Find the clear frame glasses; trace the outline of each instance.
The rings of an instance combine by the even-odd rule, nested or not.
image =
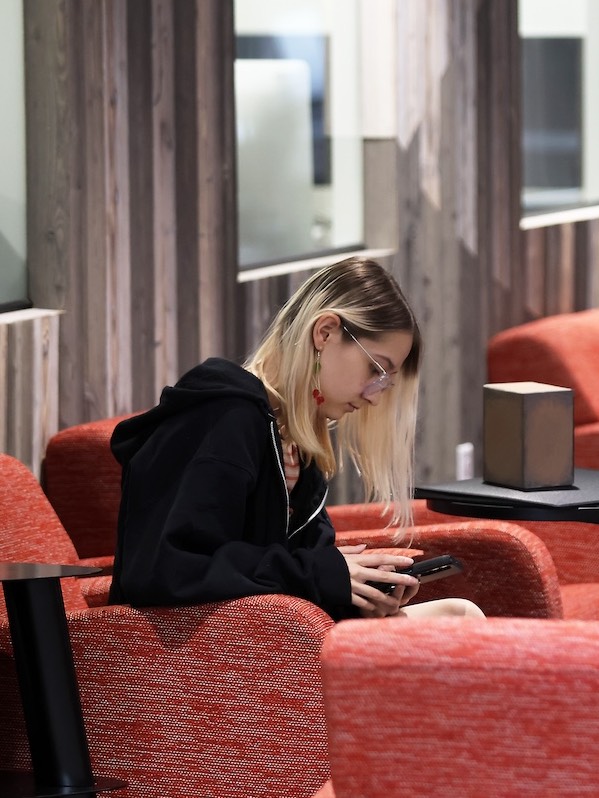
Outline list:
[[[374,359],[368,352],[354,335],[349,331],[345,325],[341,325],[343,329],[366,355],[378,371],[380,376],[367,383],[362,393],[362,397],[367,397],[377,393],[382,392],[393,386],[392,376],[385,370],[383,366]]]

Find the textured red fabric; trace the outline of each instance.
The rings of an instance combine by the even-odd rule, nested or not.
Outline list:
[[[7,562],[29,562],[71,564],[80,564],[72,543],[34,476],[27,467],[11,456],[0,453],[0,560]],[[63,579],[61,583],[65,606],[71,610],[82,609],[88,607],[76,579]],[[0,618],[7,618],[3,595],[0,591]]]
[[[597,425],[599,421],[599,308],[546,317],[502,331],[489,340],[487,350],[488,381],[493,382],[534,381],[573,388],[574,392],[574,420],[576,428],[585,425]],[[584,434],[584,445],[575,434],[575,461],[578,466],[599,468],[599,429],[595,429],[592,435]]]
[[[110,576],[61,580],[94,772],[98,775],[126,779],[130,785],[123,798],[188,798],[192,796],[307,798],[329,776],[321,685],[319,653],[324,634],[334,623],[322,610],[306,601],[282,595],[254,597],[198,607],[138,610],[116,606],[87,609],[86,597],[91,605],[105,602]],[[77,553],[37,481],[28,469],[12,457],[0,454],[0,556],[7,561],[78,563]],[[4,606],[0,616],[0,770],[28,768],[29,757]]]
[[[306,601],[280,595],[254,597],[198,607],[138,610],[120,606],[100,608],[69,615],[68,620],[94,774],[128,780],[129,788],[117,794],[126,798],[251,798],[308,798],[329,776],[319,654],[325,633],[334,623],[324,612]],[[5,623],[0,631],[0,768],[27,768],[28,753]]]
[[[470,521],[466,523],[427,525],[410,528],[404,533],[412,542],[415,552],[422,551],[427,558],[449,553],[459,558],[465,566],[463,573],[449,578],[422,584],[415,601],[427,601],[441,598],[458,597],[473,600],[489,616],[502,616],[556,618],[563,617],[562,597],[553,561],[542,541],[527,530],[511,523],[494,521]],[[344,544],[346,534],[352,543],[364,542],[371,548],[380,548],[392,545],[392,530],[365,529],[338,534],[337,544]]]
[[[587,620],[599,620],[599,583],[582,583],[563,585],[561,591],[564,615],[565,618]]]
[[[587,588],[585,600],[579,591],[566,591],[567,586],[582,583],[593,585],[599,584],[599,525],[579,522],[525,521],[520,519],[516,526],[528,530],[543,541],[554,563],[561,589],[564,617],[585,619],[597,617],[599,610],[599,597],[592,587]],[[392,540],[394,529],[379,530],[382,521],[387,522],[388,516],[382,515],[384,504],[354,504],[329,507],[329,513],[338,531],[337,538],[338,544],[355,538],[354,529],[368,530],[374,546],[390,545],[383,540]],[[413,502],[414,521],[417,526],[435,525],[449,523],[467,528],[478,522],[471,518],[441,514],[428,509],[424,500],[417,500]],[[497,525],[502,522],[482,520],[478,523]]]
[[[574,441],[575,461],[577,466],[583,468],[599,469],[599,421],[582,425],[575,427],[574,434]]]
[[[116,424],[129,416],[125,415],[78,425],[62,430],[52,437],[47,446],[43,467],[42,480],[47,496],[72,540],[80,557],[97,557],[103,555],[114,555],[116,538],[117,520],[121,489],[121,469],[110,451],[109,441]]]
[[[394,619],[342,622],[330,631],[323,647],[323,676],[332,781],[336,798],[388,798],[392,796],[426,796],[430,798],[495,798],[599,795],[599,775],[596,756],[599,734],[599,624],[577,621],[556,621],[532,619],[490,619],[485,621],[444,618],[423,623]]]

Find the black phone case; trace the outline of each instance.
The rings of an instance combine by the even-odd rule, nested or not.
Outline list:
[[[416,561],[413,565],[406,568],[397,570],[398,573],[406,573],[416,577],[422,583],[436,580],[463,572],[463,565],[460,560],[449,555],[442,555],[437,557]],[[396,585],[385,583],[368,583],[385,593],[391,593]]]

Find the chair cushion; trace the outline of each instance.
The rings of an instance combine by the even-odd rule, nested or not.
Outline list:
[[[582,425],[575,428],[574,433],[574,455],[575,465],[580,468],[584,468],[599,469],[599,421],[598,422]]]
[[[67,428],[54,435],[48,443],[43,466],[42,480],[47,496],[72,540],[79,558],[115,555],[117,520],[121,494],[121,467],[113,457],[110,447],[110,439],[116,423],[130,416],[126,415],[82,424]]]
[[[0,454],[0,560],[7,562],[32,562],[70,565],[79,563],[76,551],[35,477],[23,463],[8,455]],[[70,610],[83,609],[87,606],[76,579],[71,578],[60,580],[66,608]],[[0,592],[0,618],[7,618],[3,596]]]
[[[488,377],[490,382],[505,382],[530,380],[572,388],[574,392],[574,418],[576,426],[599,421],[599,308],[574,313],[560,314],[543,318],[502,331],[489,340],[487,350]]]

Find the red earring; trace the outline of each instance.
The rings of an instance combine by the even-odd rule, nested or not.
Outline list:
[[[321,354],[318,349],[314,366],[314,373],[317,385],[312,391],[312,395],[318,406],[320,405],[325,401],[325,397],[321,394],[320,389],[320,380],[319,376],[321,368],[321,364],[320,360]]]

